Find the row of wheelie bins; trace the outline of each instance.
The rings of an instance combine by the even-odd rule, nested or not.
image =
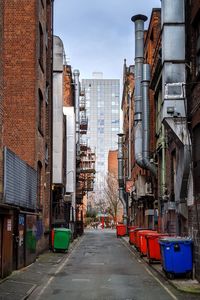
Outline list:
[[[53,228],[51,234],[51,238],[52,248],[53,252],[57,252],[57,251],[61,252],[65,252],[68,251],[72,236],[72,233],[70,229],[66,228]]]
[[[161,262],[163,270],[168,278],[172,279],[176,276],[183,275],[188,278],[192,278],[193,262],[193,243],[191,238],[186,237],[186,238],[174,236],[169,236],[168,234],[158,233],[157,231],[146,228],[140,228],[136,226],[129,229],[129,243],[134,246],[139,251],[141,256],[146,256],[150,264],[156,262]],[[123,229],[123,233],[125,236],[126,229]],[[122,233],[121,227],[119,232]]]

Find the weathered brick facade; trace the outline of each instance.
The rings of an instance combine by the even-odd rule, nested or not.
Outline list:
[[[157,198],[157,179],[147,170],[143,169],[138,166],[135,159],[134,148],[134,98],[135,81],[134,74],[134,65],[127,68],[125,64],[124,69],[124,84],[122,104],[123,116],[123,131],[125,135],[125,149],[127,149],[131,146],[131,175],[130,172],[130,166],[128,166],[128,160],[125,158],[125,172],[128,182],[130,179],[135,187],[132,192],[132,204],[131,206],[132,210],[130,218],[136,224],[140,226],[149,226],[155,228],[157,224],[153,217],[145,217],[145,210],[147,214],[154,209],[154,202]],[[160,32],[160,9],[153,9],[148,29],[144,34],[144,61],[152,66],[153,62],[154,54]],[[150,158],[154,158],[156,151],[156,136],[155,131],[156,123],[154,95],[154,91],[152,89],[149,94],[150,110],[150,154]],[[149,192],[145,190],[148,183],[151,187]],[[130,130],[131,127],[131,145],[129,140]],[[131,101],[129,103],[129,96],[131,97]]]
[[[74,106],[74,91],[73,82],[71,66],[69,65],[64,65],[63,74],[63,80],[64,92],[63,97],[64,95],[64,101],[63,105],[67,107],[72,106]]]
[[[3,186],[3,155],[2,138],[3,112],[3,69],[2,65],[3,61],[3,22],[3,0],[1,0],[0,3],[0,201],[2,200]]]
[[[200,190],[199,185],[200,157],[200,153],[199,149],[200,145],[200,57],[199,59],[200,51],[199,47],[200,33],[200,1],[191,0],[186,3],[186,52],[187,74],[187,82],[186,89],[187,93],[188,113],[188,123],[192,141],[193,165],[194,200],[190,203],[189,210],[188,227],[190,236],[192,236],[194,240],[194,250],[195,270],[195,274],[199,281],[200,279]]]
[[[108,154],[108,172],[114,174],[116,177],[117,179],[118,173],[118,162],[117,158],[118,152],[117,150],[110,150]]]
[[[48,246],[48,235],[50,219],[51,179],[52,157],[52,151],[51,147],[52,143],[52,51],[52,1],[48,0],[31,0],[29,1],[23,0],[4,1],[4,7],[2,12],[4,25],[3,34],[3,90],[4,124],[2,137],[3,141],[3,145],[10,149],[24,161],[38,172],[37,219],[43,225],[43,229],[40,229],[40,233],[37,245],[37,251],[39,252]]]

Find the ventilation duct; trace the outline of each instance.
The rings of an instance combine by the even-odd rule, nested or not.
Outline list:
[[[143,148],[142,146],[143,152],[143,163],[145,168],[149,170],[152,174],[156,176],[157,174],[157,169],[154,164],[150,162],[150,151],[149,147],[150,143],[150,125],[149,118],[150,114],[149,93],[150,73],[150,65],[148,64],[144,64],[143,67],[142,88],[142,118],[143,116],[142,124],[143,138],[142,142]]]
[[[135,24],[135,89],[134,100],[135,108],[134,106],[135,135],[134,140],[135,138],[135,156],[136,162],[140,167],[144,168],[143,158],[142,151],[142,92],[141,85],[143,68],[144,58],[144,23],[147,19],[147,17],[143,15],[136,15],[131,18],[131,19]]]
[[[177,129],[171,124],[171,120],[175,118],[186,118],[185,101],[185,83],[186,79],[185,64],[185,0],[162,0],[162,18],[161,22],[162,26],[162,62],[163,66],[162,77],[162,86],[163,96],[164,102],[162,108],[162,121],[176,134],[179,139],[181,139],[181,136],[177,134]]]
[[[162,75],[162,93],[163,103],[161,113],[161,120],[175,141],[178,148],[178,160],[176,172],[176,180],[177,182],[175,190],[175,199],[176,203],[186,202],[189,173],[190,169],[189,169],[191,161],[190,148],[190,139],[187,127],[185,97],[186,68],[185,63],[185,0],[161,0],[162,10],[162,18],[161,22],[162,26],[162,62],[163,66]],[[181,210],[177,205],[177,212],[181,214]]]

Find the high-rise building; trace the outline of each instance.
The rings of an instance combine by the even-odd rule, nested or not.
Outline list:
[[[120,79],[103,79],[103,74],[99,72],[95,72],[92,79],[82,79],[82,87],[85,91],[86,101],[86,105],[88,121],[88,130],[86,138],[86,142],[91,148],[95,150],[96,154],[96,169],[95,190],[101,190],[101,184],[102,184],[108,169],[108,154],[109,150],[113,150],[117,149],[117,134],[119,133],[120,123]]]

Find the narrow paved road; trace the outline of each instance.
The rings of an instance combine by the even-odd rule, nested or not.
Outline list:
[[[181,295],[164,281],[163,283],[156,280],[154,276],[145,264],[136,260],[134,256],[122,240],[116,238],[115,232],[96,230],[86,232],[80,243],[57,271],[37,294],[33,294],[30,299],[61,300],[67,299],[72,300],[152,300],[190,299],[185,295]]]

